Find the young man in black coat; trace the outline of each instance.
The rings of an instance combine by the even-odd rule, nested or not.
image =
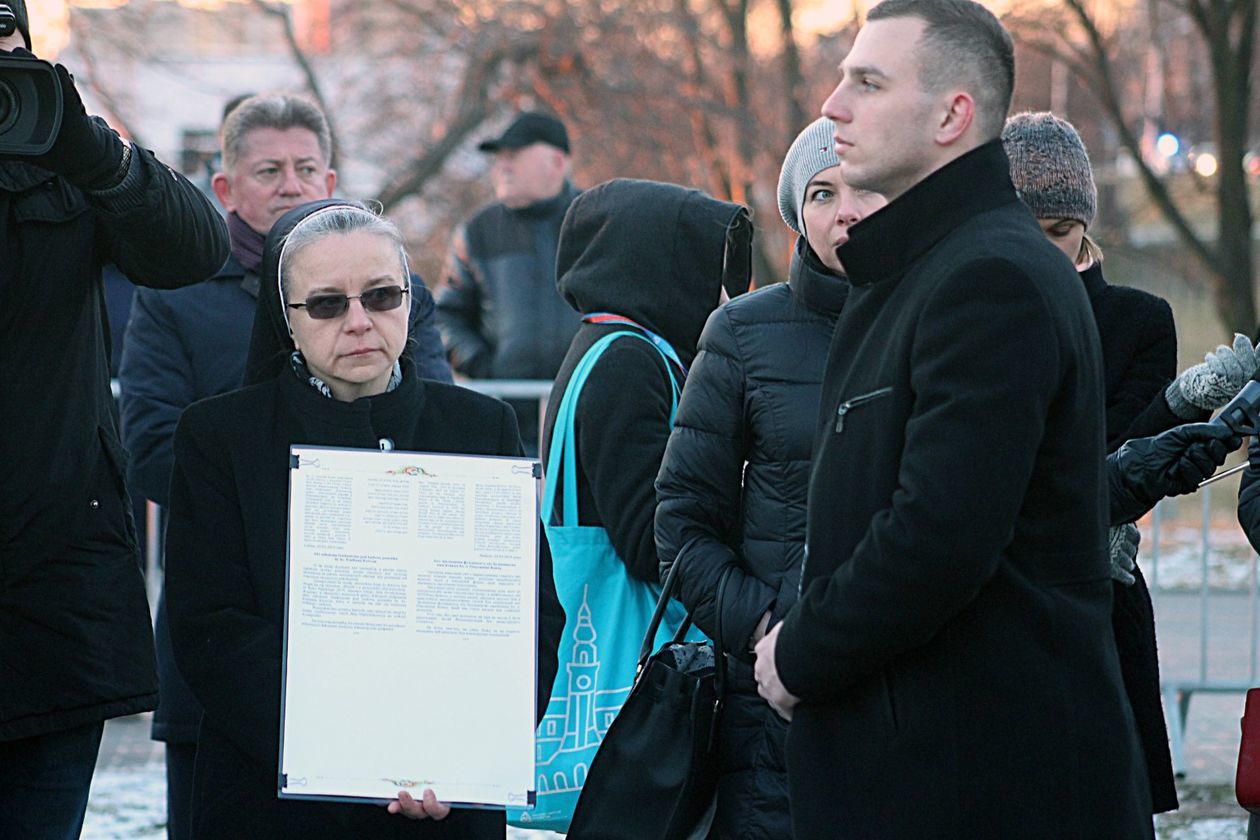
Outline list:
[[[1151,837],[1149,798],[1131,713],[1124,699],[1109,620],[1111,591],[1107,556],[1101,361],[1089,303],[1070,262],[1047,241],[1013,189],[999,138],[1013,86],[1013,47],[994,15],[970,0],[887,0],[873,9],[842,67],[843,79],[822,110],[837,123],[835,141],[846,183],[886,195],[891,204],[856,225],[838,253],[854,285],[834,337],[826,369],[809,498],[809,527],[800,601],[758,646],[756,672],[762,695],[792,718],[786,750],[796,837]]]
[[[69,73],[56,67],[64,114],[51,148],[37,157],[0,157],[0,380],[4,381],[0,410],[3,515],[0,519],[0,838],[78,836],[105,719],[154,709],[158,690],[146,593],[138,562],[136,534],[124,485],[125,454],[119,442],[108,368],[109,331],[103,306],[102,266],[112,262],[137,285],[171,288],[211,276],[228,255],[227,234],[221,219],[199,191],[144,150],[124,141],[101,120],[87,115]],[[39,70],[30,48],[25,3],[9,3],[18,27],[0,38],[0,57]]]

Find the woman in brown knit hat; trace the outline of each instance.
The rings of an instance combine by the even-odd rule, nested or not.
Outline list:
[[[1130,438],[1153,435],[1190,421],[1202,421],[1233,397],[1256,370],[1256,353],[1246,336],[1237,335],[1232,347],[1221,346],[1205,360],[1176,376],[1177,346],[1172,310],[1164,299],[1137,289],[1107,284],[1102,273],[1103,252],[1087,233],[1096,211],[1096,191],[1087,151],[1074,126],[1048,112],[1025,112],[1009,118],[1002,134],[1016,191],[1033,212],[1048,239],[1073,260],[1089,297],[1099,334],[1105,372],[1107,451],[1112,452]],[[1135,559],[1138,539],[1136,526],[1125,524],[1110,528],[1109,536],[1115,592],[1112,618],[1123,678],[1144,749],[1154,813],[1177,809],[1178,803],[1161,700],[1153,609],[1148,588]]]

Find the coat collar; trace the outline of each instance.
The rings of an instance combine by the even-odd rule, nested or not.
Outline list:
[[[970,218],[1006,203],[1018,201],[1009,173],[1009,163],[1000,141],[995,139],[963,155],[930,174],[897,199],[852,227],[849,241],[838,250],[853,286],[864,286],[902,275],[943,238]]]
[[[403,376],[397,388],[392,391],[347,402],[329,399],[298,377],[288,365],[278,375],[284,402],[297,415],[299,426],[315,440],[343,440],[346,432],[358,432],[391,437],[409,431],[423,412],[425,399],[424,385],[410,359],[403,357],[401,361]]]
[[[800,236],[793,254],[789,274],[789,288],[807,307],[828,317],[834,318],[841,312],[849,292],[849,284],[846,278],[836,275],[820,262],[809,246],[805,237]]]
[[[1093,300],[1109,286],[1103,276],[1101,262],[1096,259],[1090,266],[1079,273],[1089,298]]]

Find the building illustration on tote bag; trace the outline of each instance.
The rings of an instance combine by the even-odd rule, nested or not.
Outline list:
[[[567,668],[567,692],[562,696],[553,696],[548,712],[540,724],[536,741],[537,793],[576,791],[582,787],[588,767],[614,718],[629,694],[631,686],[597,689],[600,664],[596,644],[597,637],[587,600],[587,590],[584,586],[583,597],[572,636],[573,646]],[[549,767],[561,756],[566,757],[559,766],[572,769],[571,776],[562,769],[552,772]],[[574,757],[573,753],[588,753]]]

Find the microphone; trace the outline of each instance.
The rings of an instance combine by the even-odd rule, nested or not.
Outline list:
[[[1253,436],[1260,432],[1260,382],[1252,378],[1243,388],[1210,422],[1214,425],[1227,427],[1240,437]]]
[[[1252,436],[1260,434],[1260,382],[1252,378],[1243,388],[1209,423],[1227,428],[1240,437]],[[1247,468],[1250,462],[1245,462],[1212,476],[1200,483],[1201,487],[1237,473]]]

